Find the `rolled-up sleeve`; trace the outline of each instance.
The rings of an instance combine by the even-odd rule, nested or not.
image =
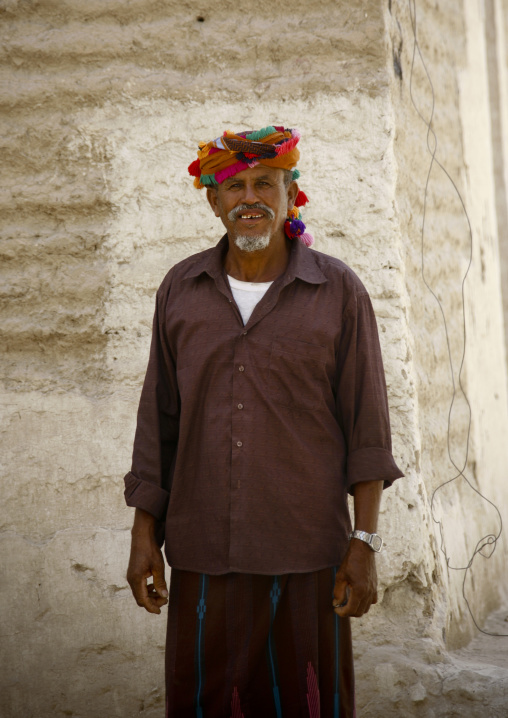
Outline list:
[[[337,355],[337,414],[347,445],[347,465],[346,478],[348,492],[353,493],[353,485],[362,481],[382,480],[386,489],[394,480],[403,476],[392,455],[389,413],[385,378],[376,321],[367,291],[351,294],[344,311],[339,348]]]
[[[164,521],[170,494],[172,467],[178,440],[179,414],[179,401],[175,365],[166,339],[164,318],[167,293],[161,288],[157,295],[149,360],[139,404],[131,470],[125,477],[125,498],[127,505],[145,510],[154,516],[160,521]]]

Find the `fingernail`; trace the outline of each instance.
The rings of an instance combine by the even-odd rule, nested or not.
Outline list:
[[[162,592],[161,592],[163,597],[167,598],[168,596],[168,591],[164,589],[163,588]]]

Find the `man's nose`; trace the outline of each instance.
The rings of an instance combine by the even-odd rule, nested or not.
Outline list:
[[[246,184],[244,188],[243,201],[248,204],[255,204],[258,200],[256,188],[254,184]]]

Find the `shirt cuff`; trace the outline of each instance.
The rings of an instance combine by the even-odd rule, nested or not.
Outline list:
[[[369,448],[357,449],[348,455],[347,464],[347,484],[348,492],[352,495],[351,487],[355,484],[363,481],[382,480],[384,483],[383,488],[390,487],[395,479],[404,477],[404,475],[397,466],[394,460],[392,453],[387,449],[376,447],[367,447]]]
[[[148,512],[160,521],[164,521],[170,494],[165,490],[153,483],[139,479],[130,472],[124,477],[125,487],[124,495],[127,505],[131,507],[139,508]]]

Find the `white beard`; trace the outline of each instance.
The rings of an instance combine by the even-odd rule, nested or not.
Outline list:
[[[253,236],[243,235],[235,236],[234,241],[235,245],[242,251],[249,252],[261,251],[267,248],[270,242],[270,234]]]

